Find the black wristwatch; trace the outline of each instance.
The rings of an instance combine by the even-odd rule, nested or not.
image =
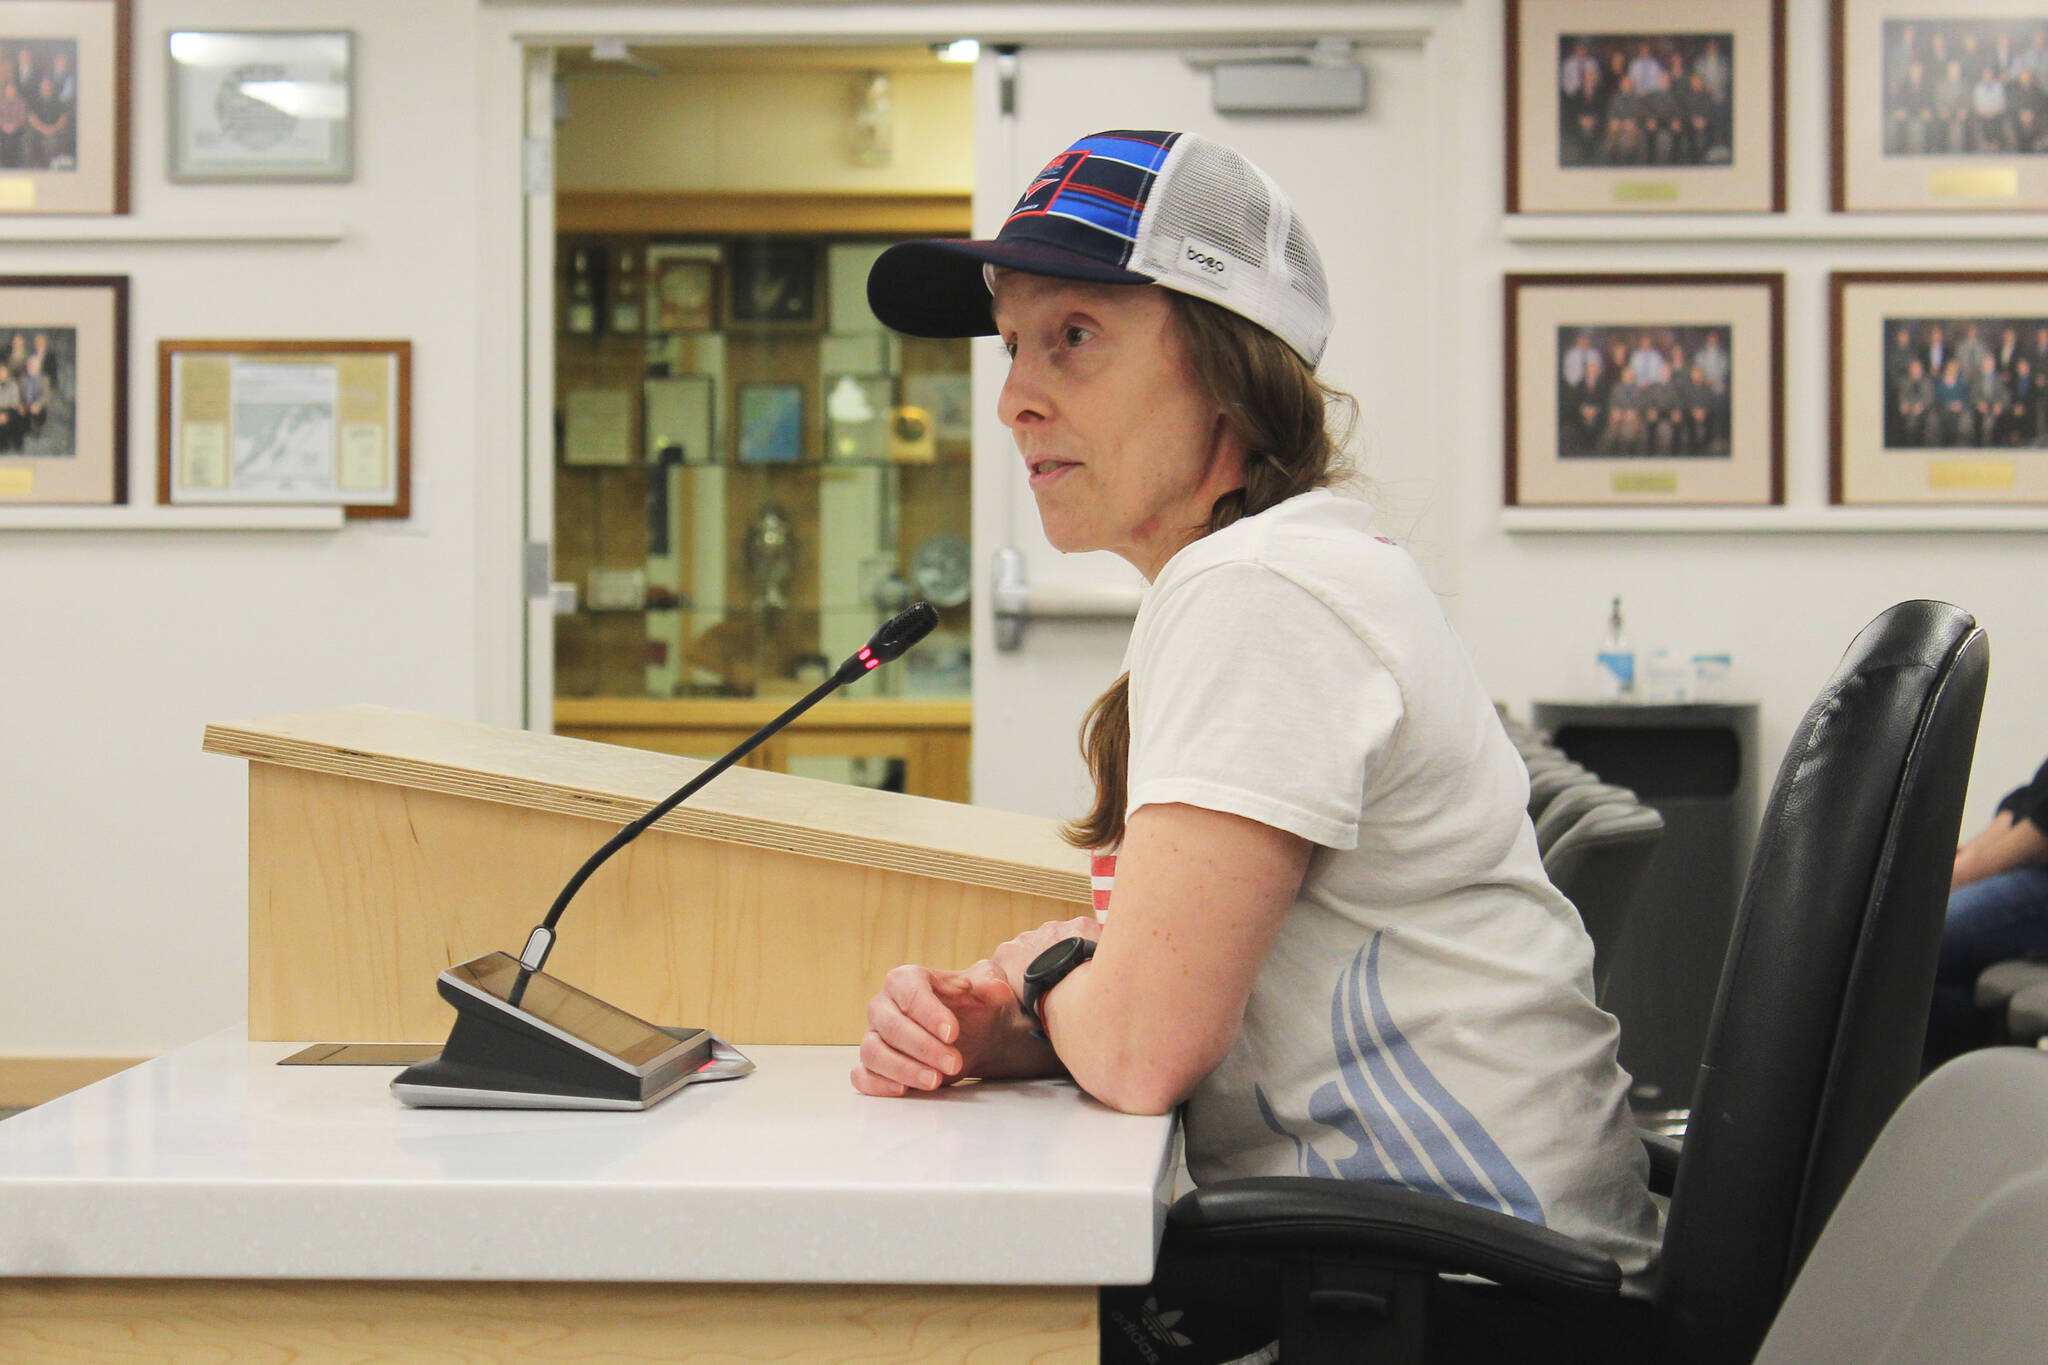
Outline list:
[[[1032,1023],[1032,1035],[1040,1040],[1050,1042],[1041,1010],[1045,996],[1077,968],[1094,956],[1097,945],[1095,940],[1076,936],[1058,941],[1036,956],[1024,973],[1021,1007]]]

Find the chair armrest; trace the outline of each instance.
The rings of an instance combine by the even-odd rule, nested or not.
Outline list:
[[[1682,1148],[1682,1139],[1660,1133],[1640,1132],[1639,1135],[1650,1159],[1649,1188],[1652,1193],[1667,1196],[1673,1192]]]
[[[1311,1251],[1411,1262],[1420,1271],[1478,1275],[1508,1287],[1573,1297],[1610,1298],[1618,1295],[1622,1276],[1615,1261],[1572,1238],[1530,1222],[1444,1197],[1371,1182],[1309,1177],[1257,1177],[1223,1182],[1196,1190],[1177,1201],[1169,1213],[1168,1225],[1178,1233],[1266,1257],[1279,1258]]]

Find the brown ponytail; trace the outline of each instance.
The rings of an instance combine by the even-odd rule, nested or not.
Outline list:
[[[1245,483],[1215,499],[1206,526],[1191,529],[1190,541],[1266,510],[1295,495],[1329,484],[1346,474],[1341,452],[1348,439],[1356,403],[1347,395],[1323,383],[1300,356],[1266,329],[1204,300],[1171,290],[1169,296],[1193,377],[1219,406],[1245,449]],[[1082,721],[1080,746],[1095,786],[1094,806],[1086,816],[1062,826],[1062,837],[1077,848],[1112,849],[1124,838],[1130,742],[1129,675],[1123,674],[1095,701]]]

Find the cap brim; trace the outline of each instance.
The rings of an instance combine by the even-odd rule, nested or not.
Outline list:
[[[882,253],[870,270],[867,299],[876,317],[895,331],[917,337],[947,338],[991,335],[997,332],[982,268],[987,265],[1038,275],[1108,284],[1142,285],[1154,282],[1148,277],[1059,247],[1026,241],[934,239],[898,243]]]

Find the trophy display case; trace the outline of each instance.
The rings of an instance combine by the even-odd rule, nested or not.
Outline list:
[[[866,307],[867,268],[891,239],[876,236],[569,234],[558,239],[554,579],[562,585],[555,624],[556,731],[691,754],[717,752],[819,681],[885,619],[919,597],[939,608],[942,626],[905,660],[762,748],[755,764],[965,800],[969,684],[970,342],[897,338]]]

